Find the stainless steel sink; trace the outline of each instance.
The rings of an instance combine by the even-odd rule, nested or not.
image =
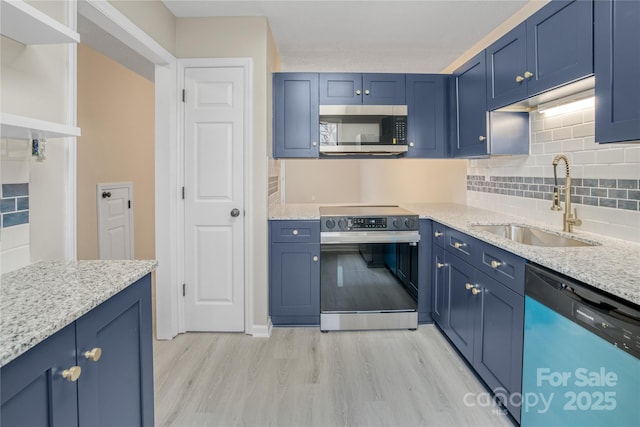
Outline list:
[[[486,225],[479,224],[471,226],[476,230],[485,231],[504,238],[520,243],[528,245],[546,247],[570,247],[593,246],[599,245],[599,243],[582,240],[545,231],[541,229],[525,225],[511,224],[492,224]]]

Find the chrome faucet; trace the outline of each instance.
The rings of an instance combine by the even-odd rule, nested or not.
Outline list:
[[[561,154],[554,157],[552,164],[554,167],[554,185],[551,210],[561,210],[559,190],[557,175],[557,168],[558,164],[561,160],[565,162],[566,168],[566,175],[564,188],[565,192],[565,211],[563,217],[563,231],[573,232],[573,226],[575,225],[580,226],[583,222],[577,218],[577,209],[574,209],[575,214],[571,212],[571,185],[570,168],[568,159],[565,155]]]

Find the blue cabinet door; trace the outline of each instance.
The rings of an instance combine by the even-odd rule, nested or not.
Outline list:
[[[362,84],[363,92],[362,103],[366,105],[403,105],[406,103],[405,99],[405,74],[370,73],[362,74]]]
[[[433,319],[445,333],[449,331],[449,282],[448,267],[445,261],[445,252],[443,248],[435,244],[433,245],[432,280],[432,315]]]
[[[468,287],[474,285],[474,279],[475,269],[470,265],[453,255],[447,253],[446,256],[449,272],[449,330],[445,331],[452,342],[464,357],[471,363],[473,362],[474,344],[474,333],[477,314],[475,301],[476,297]]]
[[[154,426],[154,410],[151,299],[151,276],[147,275],[76,321],[78,364],[82,369],[82,375],[78,381],[79,422],[83,426]],[[92,361],[84,356],[85,352],[99,347],[103,353],[98,361]]]
[[[269,285],[270,305],[270,313],[273,325],[320,325],[320,247],[319,243],[272,243],[270,254],[270,281]]]
[[[1,404],[0,408],[0,425],[5,426],[55,427],[78,426],[77,382],[68,381],[61,376],[63,371],[76,365],[75,339],[75,325],[71,324],[28,351],[0,369]],[[79,377],[85,375],[84,370]]]
[[[454,157],[470,157],[488,155],[486,84],[485,51],[482,51],[454,72],[455,79],[456,125],[456,137],[453,144],[452,151]]]
[[[411,74],[406,76],[406,100],[409,114],[407,127],[408,147],[407,158],[445,158],[447,153],[448,136],[447,129],[447,109],[446,96],[448,77],[443,75],[419,74]]]
[[[527,66],[526,43],[526,24],[523,22],[491,45],[486,50],[487,72],[487,106],[490,111],[519,101],[527,97],[527,89],[526,80],[523,76]]]
[[[593,5],[592,1],[578,0],[569,1],[557,0],[551,2],[527,19],[527,70],[531,75],[527,74],[527,91],[530,96],[579,79],[591,75],[593,71]]]
[[[512,393],[521,393],[521,388],[524,323],[524,297],[515,293],[499,282],[478,271],[475,278],[475,284],[479,286],[480,293],[475,295],[478,315],[475,332],[473,366],[480,376],[495,393],[516,420],[520,421],[520,407],[514,405],[514,400],[508,398]]]
[[[320,73],[320,105],[404,105],[405,101],[405,74],[371,73],[365,74],[357,73]]]
[[[295,158],[306,157],[313,158],[319,156],[319,129],[318,74],[312,73],[276,73],[273,78],[274,103],[273,153],[274,158]]]
[[[594,32],[595,31],[594,53],[596,81],[595,85],[596,101],[595,126],[595,140],[599,143],[640,140],[640,80],[638,76],[640,69],[640,49],[637,44],[640,39],[640,1],[626,1],[600,0],[595,2]]]
[[[412,258],[412,272],[411,276],[414,277],[417,273],[418,291],[418,321],[421,323],[429,323],[433,321],[431,313],[432,309],[432,291],[431,287],[432,267],[432,232],[433,228],[431,220],[423,219],[419,219],[419,225],[420,241],[417,248],[417,263]]]
[[[320,105],[342,105],[363,104],[362,74],[358,73],[320,73]]]

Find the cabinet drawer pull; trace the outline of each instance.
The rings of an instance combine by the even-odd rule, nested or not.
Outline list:
[[[472,294],[475,295],[479,294],[482,291],[478,290],[480,289],[475,288],[471,289]]]
[[[446,266],[446,264],[442,263],[438,263],[440,262],[436,263],[437,268],[442,268]]]
[[[355,93],[356,95],[360,95],[361,94],[361,90],[356,90]]]
[[[530,79],[534,74],[529,71],[527,71],[524,73],[524,77],[527,79]]]
[[[453,246],[457,249],[461,249],[459,248],[463,247],[467,245],[464,243],[458,242],[454,242]]]
[[[298,230],[296,229],[294,229],[292,233],[294,235],[298,235]]]
[[[73,382],[77,381],[81,374],[81,367],[77,366],[73,366],[67,369],[65,369],[62,373],[62,377],[67,380],[71,382]]]
[[[315,141],[314,141],[312,142],[312,146],[315,146],[313,147],[317,146],[317,142]]]
[[[442,232],[436,231],[434,233],[434,237],[438,238],[442,236],[443,234]]]
[[[520,83],[524,81],[524,77],[520,76],[516,76],[516,79],[515,79],[517,83]]]
[[[98,347],[96,347],[88,351],[85,352],[84,355],[85,358],[94,362],[97,362],[101,357],[102,350]]]
[[[470,283],[466,283],[465,286],[466,289],[469,290],[473,289],[475,287]]]
[[[479,141],[485,141],[486,139],[486,137],[481,135],[480,137],[479,135]]]
[[[365,90],[365,95],[369,95],[370,93],[370,91],[369,90]]]
[[[318,256],[313,256],[313,258],[312,258],[314,262],[317,262],[319,260]]]
[[[494,260],[492,260],[490,264],[492,268],[496,269],[497,268],[501,265],[502,265],[502,263],[498,261]]]

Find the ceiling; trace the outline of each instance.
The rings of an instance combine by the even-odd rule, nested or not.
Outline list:
[[[262,0],[258,1],[240,0],[230,1],[208,0],[162,0],[176,17],[239,16],[263,16],[268,19],[280,56],[283,71],[312,71],[411,72],[440,72],[500,24],[525,5],[530,0],[360,0],[346,1],[328,0],[280,1]]]

